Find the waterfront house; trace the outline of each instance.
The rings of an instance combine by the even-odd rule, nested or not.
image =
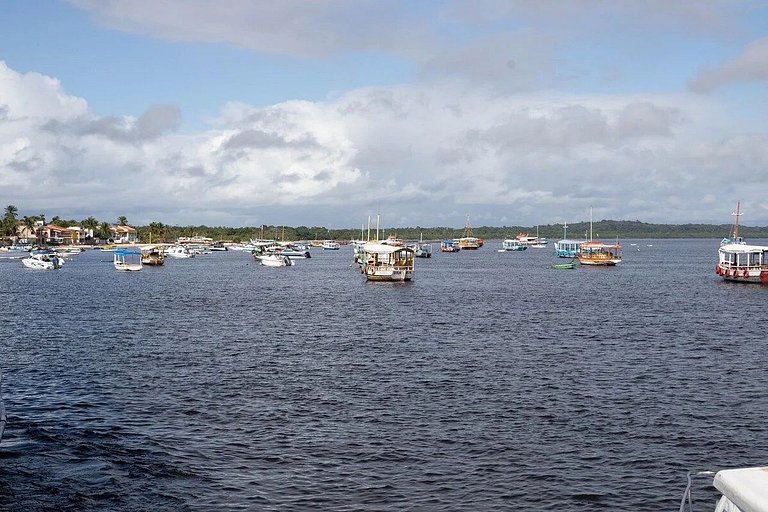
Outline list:
[[[137,243],[137,231],[135,228],[128,226],[123,226],[119,225],[111,227],[112,234],[112,238],[115,243]]]

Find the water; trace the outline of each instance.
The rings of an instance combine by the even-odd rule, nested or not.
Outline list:
[[[313,257],[286,268],[261,268],[242,252],[215,253],[133,273],[116,273],[109,253],[90,251],[71,258],[59,272],[25,270],[18,260],[0,260],[0,359],[9,422],[0,449],[0,510],[136,511],[141,510],[377,511],[556,510],[677,510],[688,470],[764,465],[768,459],[765,324],[768,287],[723,282],[714,274],[717,240],[626,240],[624,262],[616,268],[551,269],[552,249],[499,254],[500,241],[488,241],[483,249],[418,260],[416,280],[410,283],[367,283],[352,263],[351,249],[313,252]],[[712,510],[715,495],[704,480],[695,494],[700,510]]]

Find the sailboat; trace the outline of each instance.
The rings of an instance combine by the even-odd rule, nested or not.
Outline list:
[[[608,244],[598,241],[593,240],[593,230],[592,209],[590,206],[590,225],[589,240],[580,245],[576,256],[580,264],[584,265],[601,266],[614,266],[621,262],[622,258],[621,252],[622,246],[618,244]]]
[[[481,246],[479,239],[473,236],[472,230],[469,219],[469,216],[467,216],[464,232],[464,236],[458,239],[458,244],[460,249],[468,250],[479,249]]]
[[[546,248],[547,244],[547,242],[546,238],[543,238],[539,236],[539,227],[537,224],[536,229],[536,237],[533,242],[529,245],[533,248]]]

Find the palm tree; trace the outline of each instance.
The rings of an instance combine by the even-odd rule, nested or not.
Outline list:
[[[128,224],[126,216],[119,216],[117,220],[119,226],[125,226]]]
[[[8,236],[12,236],[16,234],[17,218],[18,208],[13,205],[8,205],[5,209],[4,216],[2,220],[2,230],[4,235]]]
[[[84,229],[90,231],[90,237],[92,238],[95,234],[99,224],[98,220],[94,216],[89,216],[89,217],[81,221],[80,225]]]
[[[111,236],[111,230],[112,226],[108,223],[106,222],[102,222],[99,228],[99,237],[103,239],[109,239]]]

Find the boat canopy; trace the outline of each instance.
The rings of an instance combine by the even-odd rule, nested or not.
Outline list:
[[[414,252],[413,248],[402,246],[397,246],[379,243],[368,243],[364,245],[363,251],[367,253],[390,254],[401,251]]]
[[[768,467],[762,467],[731,469],[719,471],[714,478],[714,486],[722,493],[724,497],[736,506],[742,512],[768,512]]]
[[[764,246],[741,244],[728,244],[720,247],[720,250],[724,252],[735,253],[751,253],[768,252],[768,246]]]
[[[118,249],[114,251],[114,254],[119,255],[137,255],[141,254],[141,251],[139,250],[122,249]]]

